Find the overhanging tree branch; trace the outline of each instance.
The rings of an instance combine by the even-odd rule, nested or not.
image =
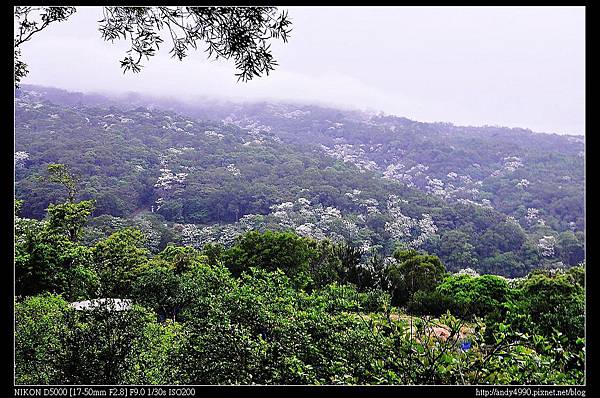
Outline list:
[[[130,49],[126,51],[126,56],[120,60],[120,65],[124,72],[131,71],[135,73],[141,72],[143,59],[149,60],[159,49],[164,40],[160,34],[163,29],[168,30],[172,46],[169,53],[180,61],[187,56],[190,49],[196,50],[201,42],[205,43],[209,59],[234,59],[238,80],[246,82],[257,76],[268,74],[278,65],[271,52],[269,40],[280,39],[286,43],[292,28],[286,11],[278,12],[277,7],[175,7],[161,6],[159,7],[103,7],[103,18],[99,21],[101,37],[106,41],[125,40],[131,43]],[[75,7],[15,7],[15,17],[17,29],[15,36],[15,84],[17,88],[20,81],[28,72],[26,64],[20,59],[21,53],[19,46],[44,29],[52,22],[65,20],[75,12]],[[36,15],[41,21],[33,20]]]

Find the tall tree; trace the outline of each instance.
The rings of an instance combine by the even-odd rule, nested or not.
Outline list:
[[[67,190],[68,198],[68,202],[72,204],[74,203],[77,192],[78,179],[68,166],[63,164],[49,164],[47,168],[48,174],[46,178],[50,182],[62,185]]]
[[[393,300],[394,304],[404,304],[418,291],[432,291],[443,279],[446,273],[445,266],[436,255],[422,254],[414,250],[407,250],[399,249],[394,253],[395,263],[390,265],[387,269],[387,275],[392,286]]]

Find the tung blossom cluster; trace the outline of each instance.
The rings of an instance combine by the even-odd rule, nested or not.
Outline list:
[[[473,277],[478,277],[481,275],[473,269],[468,267],[469,268],[460,269],[457,273],[456,271],[455,275],[467,275]]]
[[[540,254],[544,257],[550,257],[554,256],[555,252],[555,248],[557,241],[555,237],[553,236],[543,236],[538,242],[538,249],[540,250]]]
[[[322,145],[320,146],[326,154],[330,156],[348,163],[354,164],[356,166],[362,171],[369,170],[373,171],[379,169],[378,164],[367,158],[365,150],[360,147],[350,144],[335,144],[333,148]]]
[[[379,209],[379,201],[373,198],[362,198],[361,195],[362,191],[355,189],[351,192],[344,193],[346,197],[347,197],[362,210],[366,215],[377,214],[381,213]]]
[[[178,149],[176,148],[171,148],[167,149],[166,154],[161,155],[160,160],[161,168],[159,169],[161,173],[153,187],[158,190],[158,198],[155,203],[157,206],[156,210],[158,211],[163,205],[170,192],[176,187],[184,184],[189,173],[184,172],[174,173],[168,165],[168,160],[184,152],[182,151],[193,149],[188,147]],[[151,211],[155,211],[153,207]]]
[[[455,200],[461,202],[475,204],[479,206],[491,207],[490,201],[481,200],[481,192],[479,189],[483,181],[474,181],[470,175],[461,175],[456,172],[452,171],[446,174],[447,180],[432,177],[425,173],[429,170],[429,166],[418,163],[409,168],[405,164],[396,161],[389,164],[383,172],[383,178],[396,180],[410,187],[418,188],[423,191],[447,200]]]
[[[19,151],[14,153],[14,163],[16,167],[23,167],[25,162],[30,159],[29,158],[29,153],[24,151]]]
[[[527,211],[526,217],[527,222],[531,225],[538,223],[545,226],[545,222],[541,217],[539,213],[539,209],[533,208],[528,208]]]
[[[328,238],[333,241],[348,240],[356,243],[360,245],[371,244],[369,239],[364,237],[364,229],[357,224],[358,218],[352,215],[344,215],[339,209],[329,206],[325,207],[320,204],[313,204],[307,199],[302,197],[293,202],[283,203],[272,207],[276,212],[272,214],[277,217],[279,225],[289,229],[295,230],[299,235],[309,237],[318,240]]]
[[[523,166],[522,160],[518,157],[514,156],[509,156],[504,158],[503,159],[503,165],[498,169],[492,172],[491,176],[494,177],[501,176],[515,171]]]
[[[364,248],[371,248],[372,242],[366,236],[365,227],[358,225],[356,221],[361,221],[354,215],[344,215],[339,209],[330,206],[325,207],[320,204],[313,205],[308,199],[302,197],[293,202],[284,202],[270,206],[271,213],[264,215],[246,214],[238,222],[227,224],[200,225],[188,224],[178,224],[178,228],[181,235],[182,244],[200,248],[207,243],[218,243],[227,247],[233,244],[237,236],[252,230],[266,230],[293,231],[299,235],[318,240],[329,239],[333,241],[347,240]]]
[[[232,163],[227,166],[226,169],[232,176],[238,176],[241,174],[240,169],[236,167],[236,165]]]
[[[231,114],[222,120],[225,125],[230,124],[234,125],[242,129],[247,131],[248,140],[245,139],[244,146],[255,145],[262,145],[269,141],[277,142],[281,142],[281,139],[272,133],[272,126],[262,124],[257,121],[247,117],[239,118],[238,120],[234,114]]]
[[[393,220],[385,223],[385,229],[394,239],[406,242],[411,248],[418,248],[424,244],[427,240],[435,236],[438,229],[433,220],[430,214],[423,214],[421,219],[413,218],[403,214],[401,208],[402,200],[395,195],[389,195],[387,206],[389,213]]]
[[[212,130],[207,130],[204,132],[205,136],[213,138],[217,138],[218,140],[222,140],[224,137],[224,135],[220,133],[218,133]]]
[[[185,180],[189,173],[174,173],[168,168],[160,168],[161,174],[158,179],[154,186],[156,188],[167,190],[173,189],[174,184],[184,184]]]
[[[456,202],[468,205],[472,205],[480,207],[489,208],[493,208],[491,201],[487,199],[483,199],[479,202],[468,199],[460,198],[456,200],[458,201]]]

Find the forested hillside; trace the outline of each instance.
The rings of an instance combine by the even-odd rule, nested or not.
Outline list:
[[[582,142],[576,137],[561,137],[501,128],[471,128],[421,123],[395,117],[288,104],[185,104],[132,96],[114,99],[29,86],[15,92],[15,379],[17,384],[301,384],[306,385],[357,384],[436,385],[527,384],[577,385],[585,383],[585,282]]]
[[[15,93],[15,145],[16,197],[23,200],[22,215],[42,219],[49,204],[65,199],[65,192],[43,178],[48,164],[66,164],[79,178],[78,200],[95,199],[94,218],[86,229],[85,239],[92,243],[121,227],[134,224],[146,231],[148,249],[158,253],[169,241],[201,248],[212,241],[229,247],[237,236],[249,230],[288,230],[307,237],[344,241],[363,250],[367,258],[375,255],[390,256],[397,244],[438,255],[450,270],[469,269],[512,277],[521,276],[538,267],[574,266],[583,260],[583,160],[583,143],[581,137],[538,134],[526,130],[491,127],[462,127],[441,123],[421,123],[398,117],[294,104],[204,102],[188,103],[134,96],[118,98],[70,93],[55,89],[27,86]]]

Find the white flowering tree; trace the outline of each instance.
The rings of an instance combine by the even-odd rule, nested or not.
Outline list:
[[[391,235],[392,239],[406,243],[410,247],[415,249],[420,247],[428,240],[432,238],[436,235],[438,229],[433,220],[430,214],[423,214],[421,219],[412,218],[402,213],[402,200],[395,195],[390,195],[388,199],[387,206],[388,212],[391,220],[385,224],[385,231]]]
[[[555,253],[555,249],[557,241],[554,236],[544,236],[538,240],[538,247],[541,256],[546,257],[554,257]]]

